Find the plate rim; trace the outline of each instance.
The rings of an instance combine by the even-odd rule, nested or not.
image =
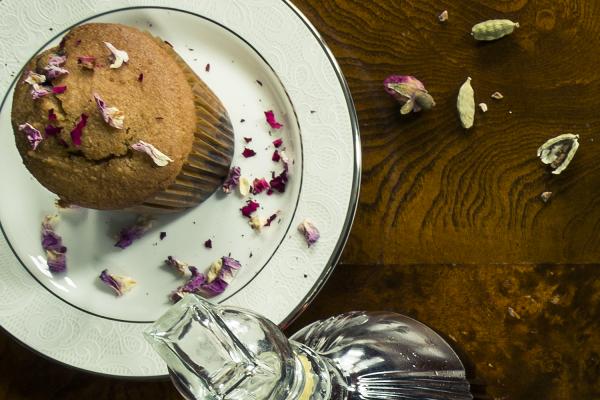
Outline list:
[[[362,153],[358,117],[350,89],[340,66],[331,50],[315,27],[301,11],[289,0],[281,0],[304,25],[315,39],[326,57],[336,76],[345,99],[352,135],[353,169],[352,184],[344,222],[337,241],[329,258],[325,264],[321,273],[312,287],[297,305],[278,325],[285,330],[309,305],[319,293],[333,272],[341,256],[350,234],[358,206],[361,182],[362,162]],[[0,329],[22,346],[50,361],[71,369],[98,376],[120,379],[143,381],[163,379],[169,375],[119,375],[86,369],[55,358],[29,345],[13,334],[0,323]],[[52,38],[51,41],[81,22],[104,15],[116,12],[135,9],[159,9],[182,12],[201,17],[226,29],[242,39],[246,44],[250,44],[235,32],[220,23],[198,13],[184,8],[151,5],[135,5],[111,8],[80,20]],[[24,65],[15,76],[9,85],[3,102],[4,103],[24,67]],[[93,313],[85,312],[95,318],[101,318]],[[138,322],[115,320],[119,322],[130,323],[138,323]],[[66,301],[66,305],[79,309]],[[45,43],[40,49],[49,44]],[[37,284],[41,284],[34,278]]]

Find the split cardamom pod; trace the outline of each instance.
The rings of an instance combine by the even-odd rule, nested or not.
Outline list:
[[[553,169],[552,174],[558,175],[567,168],[574,156],[579,146],[578,135],[567,133],[558,136],[547,141],[541,146],[538,148],[537,153],[543,163],[549,165]]]
[[[459,90],[457,101],[457,108],[462,126],[466,129],[473,127],[475,112],[475,108],[474,91],[471,85],[471,79],[469,76],[466,81],[462,85]]]
[[[519,27],[519,23],[506,19],[499,19],[495,20],[488,20],[477,24],[472,27],[471,34],[476,40],[485,41],[490,41],[499,39],[512,33],[514,29]]]

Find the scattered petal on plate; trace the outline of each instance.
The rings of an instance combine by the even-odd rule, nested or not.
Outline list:
[[[93,95],[97,106],[105,122],[109,125],[115,128],[120,129],[124,129],[124,113],[115,107],[108,107],[101,97],[95,92]]]
[[[279,139],[275,139],[273,142],[274,147],[278,148],[282,145],[283,141],[282,138],[277,138]]]
[[[206,72],[210,72],[210,64],[206,64],[205,69]]]
[[[245,158],[249,158],[254,156],[257,153],[253,150],[248,148],[244,148],[244,152],[243,150],[242,154]]]
[[[276,213],[270,216],[265,223],[264,226],[270,226],[275,219],[276,219],[278,214]]]
[[[279,129],[284,126],[281,123],[277,122],[273,111],[269,109],[269,111],[264,112],[266,119],[267,123],[274,129]]]
[[[131,245],[134,241],[140,238],[153,226],[154,219],[148,216],[139,216],[135,224],[129,227],[124,228],[120,231],[118,239],[114,246],[124,249]]]
[[[137,283],[134,279],[126,276],[114,274],[109,273],[107,269],[106,269],[101,272],[99,277],[101,281],[110,287],[116,292],[117,296],[121,296],[125,293],[131,290]]]
[[[43,219],[41,227],[41,244],[46,253],[47,259],[47,264],[50,271],[54,273],[64,272],[66,269],[66,256],[67,248],[63,245],[61,236],[58,235],[55,231],[55,227],[59,217],[56,213],[53,215],[48,215]]]
[[[245,206],[240,209],[244,217],[251,218],[251,214],[255,212],[259,207],[259,203],[252,200],[248,200],[246,206]]]
[[[212,241],[213,240],[209,239],[204,242],[205,249],[206,248],[207,248],[211,249],[212,247]]]
[[[230,170],[228,177],[227,177],[222,186],[222,188],[223,192],[228,193],[229,193],[239,184],[241,171],[240,167],[232,167]]]
[[[281,157],[278,151],[279,150],[275,150],[272,156],[272,160],[276,162],[280,161]]]
[[[273,172],[271,181],[269,182],[271,188],[281,193],[285,193],[285,188],[288,181],[288,178],[287,167],[284,167],[284,169],[280,174],[276,176],[274,172]]]
[[[165,237],[166,239],[167,233],[163,231],[164,232],[160,232],[159,236],[160,240],[163,240]]]
[[[42,142],[43,138],[39,130],[35,128],[29,123],[26,123],[19,125],[18,130],[25,133],[27,139],[32,149],[32,150],[36,150],[39,144]]]
[[[219,260],[218,260],[212,264],[207,275],[207,282],[201,286],[201,290],[211,296],[223,293],[232,281],[236,273],[241,267],[240,263],[232,258],[228,257],[223,257]]]
[[[174,161],[170,157],[161,152],[152,145],[141,140],[140,140],[131,146],[132,149],[137,151],[144,152],[151,157],[153,161],[158,167],[163,167]]]
[[[109,67],[115,69],[121,67],[124,62],[128,62],[129,61],[129,57],[127,52],[123,50],[120,50],[115,47],[110,43],[108,42],[104,42],[104,43],[108,49],[112,52],[113,56],[113,63]]]
[[[303,234],[308,245],[310,247],[317,242],[320,237],[320,233],[316,227],[312,222],[306,219],[298,227],[299,231]]]
[[[262,178],[258,179],[259,178],[255,178],[253,182],[252,193],[256,195],[270,188],[269,184],[266,179]]]
[[[248,143],[252,141],[252,138],[250,137],[245,137],[243,138],[246,143]]]
[[[82,113],[76,125],[70,133],[72,141],[75,146],[80,146],[81,144],[81,139],[83,134],[83,130],[87,123],[88,116],[87,115]]]
[[[250,227],[254,230],[258,231],[259,232],[261,231],[263,226],[266,226],[266,220],[258,215],[255,215],[250,218],[249,223]]]
[[[165,261],[165,264],[173,269],[181,275],[187,277],[191,277],[190,265],[177,259],[177,258],[170,256],[169,255]]]
[[[245,197],[249,195],[251,190],[251,184],[249,180],[245,177],[241,177],[239,183],[239,190],[241,197]]]

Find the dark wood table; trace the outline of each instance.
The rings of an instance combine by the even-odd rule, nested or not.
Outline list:
[[[600,2],[586,0],[386,0],[295,0],[296,5],[310,18],[336,55],[349,82],[360,119],[363,154],[363,181],[359,210],[342,261],[317,299],[290,329],[289,333],[316,319],[353,309],[397,311],[420,320],[441,333],[462,355],[479,397],[493,399],[600,399],[600,35]],[[5,335],[0,336],[0,400],[37,399],[178,399],[176,392],[168,382],[135,382],[97,377],[58,366],[28,351]],[[413,74],[423,81],[438,104],[434,110],[401,118],[398,105],[382,91],[382,79],[391,74]],[[579,133],[581,146],[571,166],[560,176],[552,176],[536,157],[536,148],[549,138],[565,132]],[[490,111],[477,113],[475,127],[467,132],[461,129],[455,107],[458,88],[471,75],[478,102],[487,102]],[[491,18],[511,18],[522,25],[512,36],[493,43],[476,43],[469,35],[472,24]],[[555,193],[548,205],[538,199],[544,190]],[[451,18],[440,24],[436,16],[446,8]],[[489,97],[497,90],[506,96],[500,102]]]

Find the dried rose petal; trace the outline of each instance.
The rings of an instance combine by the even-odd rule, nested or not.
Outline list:
[[[277,138],[279,139],[275,139],[273,142],[274,147],[278,148],[282,145],[283,141],[282,138]]]
[[[430,109],[435,106],[435,102],[422,83],[415,77],[407,75],[392,75],[384,80],[384,85],[385,91],[403,105],[401,109],[401,114],[407,114],[411,112],[417,112]]]
[[[46,80],[46,76],[44,75],[38,74],[32,71],[28,71],[24,80],[24,83],[27,83],[31,85],[38,84],[42,84],[47,81]]]
[[[243,150],[242,154],[245,158],[249,158],[254,156],[257,153],[253,150],[248,148],[244,148],[244,152]]]
[[[47,264],[51,272],[55,273],[64,272],[66,269],[66,256],[67,248],[62,243],[62,238],[54,231],[58,218],[58,214],[45,216],[42,222],[41,236],[42,238],[41,242],[42,247],[45,251],[47,256]]]
[[[101,273],[99,277],[101,281],[110,287],[116,292],[117,296],[121,296],[125,293],[131,290],[137,283],[134,279],[126,276],[108,273],[108,269],[104,269]]]
[[[206,72],[210,72],[210,66],[211,68],[210,64],[206,64],[205,70]]]
[[[124,249],[131,245],[134,241],[142,237],[152,226],[154,221],[151,217],[145,216],[140,216],[134,225],[123,229],[120,231],[118,239],[114,246],[119,248]]]
[[[52,136],[55,137],[59,135],[63,128],[61,127],[56,127],[52,125],[47,125],[45,128],[45,133],[46,137]]]
[[[250,218],[249,223],[250,227],[254,230],[260,232],[262,228],[266,223],[266,220],[258,215],[255,215]]]
[[[239,182],[241,171],[240,167],[232,167],[230,170],[228,177],[227,177],[222,186],[222,190],[226,193],[230,193],[239,183]]]
[[[83,134],[83,128],[86,126],[88,117],[86,114],[81,114],[81,115],[76,125],[70,133],[72,141],[75,146],[80,146],[81,144],[81,138]]]
[[[51,93],[51,91],[47,87],[36,84],[33,84],[32,87],[30,94],[31,92],[32,99],[36,100]]]
[[[52,88],[52,93],[55,94],[60,94],[64,93],[67,89],[67,86],[65,85],[61,86],[56,86]]]
[[[277,122],[273,111],[269,109],[269,111],[264,112],[266,119],[267,123],[274,129],[279,129],[284,126],[281,123]]]
[[[24,132],[30,145],[32,150],[36,150],[38,146],[41,142],[43,138],[39,130],[38,130],[28,123],[23,124],[19,125],[18,130]]]
[[[247,200],[247,205],[241,208],[242,215],[248,218],[251,218],[251,214],[255,212],[259,207],[259,203],[252,200]]]
[[[263,178],[257,179],[259,178],[255,178],[253,182],[253,184],[252,193],[256,195],[270,188],[269,183]]]
[[[191,271],[189,264],[188,264],[177,259],[169,255],[165,261],[165,264],[172,268],[180,274],[184,276],[190,276],[190,278],[192,274]]]
[[[244,139],[246,143],[248,143],[252,141],[252,138],[250,137],[245,137],[242,139]]]
[[[129,61],[129,57],[127,52],[123,50],[120,50],[115,47],[110,43],[108,42],[104,42],[105,46],[110,50],[113,56],[113,63],[109,67],[115,69],[121,67],[124,62],[128,62]]]
[[[144,78],[144,74],[142,73],[140,73],[137,80],[140,82],[143,82]]]
[[[320,237],[320,233],[316,227],[312,222],[306,219],[298,227],[299,231],[303,234],[308,245],[310,247],[317,242]]]
[[[165,238],[166,238],[167,234],[166,232],[160,232],[159,237],[161,241]]]
[[[175,302],[181,299],[185,293],[193,293],[211,296],[217,295],[224,292],[233,279],[237,271],[241,268],[241,264],[236,260],[230,257],[223,257],[212,263],[206,275],[198,272],[197,268],[189,266],[192,276],[188,282],[173,292],[170,297]]]
[[[265,223],[264,227],[265,226],[270,226],[273,221],[277,218],[277,213],[275,213],[270,216]]]
[[[131,146],[132,149],[137,151],[144,152],[149,155],[157,166],[163,167],[174,161],[168,156],[161,152],[152,145],[141,140]]]
[[[115,107],[108,107],[101,97],[96,93],[94,93],[93,96],[96,102],[98,108],[105,122],[109,125],[115,128],[120,129],[124,129],[124,113]]]
[[[273,171],[271,181],[269,182],[271,188],[281,193],[285,193],[285,188],[288,181],[288,178],[287,167],[284,167],[284,169],[279,175],[275,176],[275,174]],[[287,164],[284,165],[287,166]]]
[[[241,177],[239,183],[239,192],[242,197],[245,197],[249,195],[251,191],[251,184],[249,180],[245,177]]]
[[[205,241],[204,244],[205,247],[210,249],[211,247],[212,249],[212,241],[213,240],[209,239]]]
[[[272,157],[272,160],[276,162],[280,161],[281,157],[278,151],[279,150],[275,150]]]
[[[53,121],[57,120],[57,117],[55,113],[54,114],[54,109],[50,109],[48,112],[48,119],[49,121]]]
[[[44,68],[45,74],[49,80],[54,79],[64,74],[68,74],[70,72],[66,69],[59,67],[66,62],[66,56],[61,56],[54,54],[49,57],[47,66]]]
[[[96,58],[97,57],[91,56],[79,56],[77,59],[78,64],[83,68],[93,70],[95,66]]]
[[[48,61],[48,65],[52,65],[59,66],[65,63],[67,58],[64,54],[63,56],[57,54],[53,54],[49,56]]]

